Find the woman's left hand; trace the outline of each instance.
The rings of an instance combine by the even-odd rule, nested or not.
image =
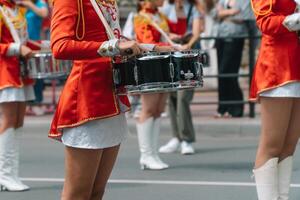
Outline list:
[[[176,50],[174,47],[170,46],[155,46],[154,49],[154,51],[161,52],[171,52]]]

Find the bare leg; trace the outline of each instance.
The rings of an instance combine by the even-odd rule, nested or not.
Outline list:
[[[157,112],[158,106],[158,104],[160,100],[160,94],[143,94],[142,96],[141,94],[142,109],[139,120],[140,123],[142,123],[144,122],[151,117],[155,117]]]
[[[120,146],[118,144],[118,146],[107,148],[103,150],[102,157],[101,159],[99,168],[97,173],[95,182],[93,187],[92,194],[90,200],[102,200],[105,190],[106,185],[111,173],[117,157],[119,149]]]
[[[26,109],[26,102],[19,102],[18,105],[18,116],[17,123],[15,128],[19,128],[23,126],[24,122],[25,113]]]
[[[284,144],[284,138],[286,138],[287,133],[290,119],[293,102],[293,98],[268,98],[262,97],[261,100],[262,125],[261,135],[258,149],[256,159],[255,168],[258,168],[264,164],[268,160],[274,157],[279,157],[283,148]]]
[[[4,132],[6,129],[11,128],[15,128],[17,124],[18,118],[18,114],[17,116],[18,110],[18,103],[14,102],[10,102],[8,103],[4,103],[0,104],[2,112],[2,122],[0,128],[0,134]]]
[[[86,200],[90,199],[92,192],[93,188],[93,184],[95,181],[102,156],[103,150],[97,150],[81,149],[69,147],[65,147],[65,171],[66,171],[64,187],[63,189],[62,200]]]
[[[300,98],[299,100],[298,98],[293,100],[293,105],[292,112],[291,116],[288,130],[287,135],[285,139],[284,146],[281,153],[280,158],[279,156],[280,161],[285,159],[286,157],[291,156],[294,154],[298,141],[300,134],[300,125],[299,121],[300,117]]]
[[[165,109],[166,103],[168,96],[168,94],[164,93],[160,93],[162,94],[159,94],[158,100],[157,109],[155,117],[157,118],[161,116],[161,113],[163,113]]]

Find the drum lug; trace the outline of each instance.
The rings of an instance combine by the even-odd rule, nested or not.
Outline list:
[[[121,80],[120,73],[119,69],[113,69],[113,76],[114,84],[117,85],[121,83],[121,81],[120,78]]]
[[[169,68],[170,72],[170,76],[172,80],[172,83],[174,78],[175,73],[174,69],[174,65],[171,61],[169,64],[170,70]]]
[[[203,64],[199,62],[196,62],[195,64],[196,74],[198,77],[203,76]]]
[[[204,66],[208,67],[210,65],[209,56],[207,52],[202,52],[201,55],[201,62],[202,62]]]
[[[137,85],[138,85],[138,68],[136,64],[135,63],[134,70],[134,78]]]

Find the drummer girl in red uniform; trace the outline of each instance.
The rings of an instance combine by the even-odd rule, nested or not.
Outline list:
[[[148,169],[159,170],[167,168],[169,166],[159,158],[157,149],[158,137],[160,130],[160,118],[161,114],[164,110],[168,94],[164,93],[158,93],[154,94],[141,94],[142,108],[137,125],[139,145],[141,155],[140,158],[140,164],[142,169]],[[164,1],[162,0],[139,0],[138,5],[138,11],[139,11],[134,20],[134,27],[138,43],[139,42],[157,44],[163,44],[169,42],[169,39],[163,36],[164,32],[168,37],[170,36],[174,37],[177,34],[170,35],[171,32],[176,33],[180,32],[184,33],[186,29],[186,19],[179,19],[176,24],[168,21],[166,16],[159,12],[158,11],[158,7],[162,6]]]
[[[21,182],[18,175],[19,167],[19,142],[24,120],[24,115],[26,107],[26,101],[35,99],[31,80],[27,80],[21,77],[20,63],[20,59],[25,59],[31,53],[31,49],[25,46],[27,39],[27,29],[25,15],[25,9],[20,7],[15,4],[15,1],[7,0],[0,0],[0,106],[2,117],[0,128],[0,190],[17,191],[29,190],[29,187]]]
[[[124,113],[129,109],[129,104],[126,96],[118,96],[115,92],[113,82],[111,57],[121,55],[133,56],[139,54],[144,50],[134,41],[123,42],[119,40],[120,36],[119,15],[116,0],[54,0],[53,15],[51,29],[51,43],[54,56],[58,59],[74,60],[74,65],[63,90],[52,123],[49,137],[62,141],[65,146],[65,180],[62,197],[63,200],[71,200],[78,199],[87,200],[102,199],[107,181],[111,172],[117,156],[120,144],[124,139],[127,132],[127,125]],[[158,50],[161,48],[152,45],[151,49]]]
[[[300,125],[299,121],[300,117],[300,43],[295,28],[289,25],[298,14],[294,14],[296,7],[294,0],[252,0],[253,9],[256,15],[257,24],[262,33],[262,39],[260,52],[254,72],[252,83],[250,96],[251,100],[259,100],[261,104],[261,115],[262,121],[261,136],[256,157],[254,173],[258,197],[259,200],[287,200],[289,197],[289,192],[292,170],[293,157],[300,133]]]

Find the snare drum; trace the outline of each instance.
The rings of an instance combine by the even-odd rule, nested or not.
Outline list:
[[[26,76],[30,78],[37,79],[54,78],[58,78],[63,76],[67,76],[70,72],[72,67],[72,62],[68,60],[60,60],[54,59],[51,52],[39,51],[41,52],[34,52],[24,67],[27,69],[24,70],[26,73],[25,77]]]
[[[184,52],[164,53],[160,53],[152,52],[144,54],[134,59],[128,59],[124,58],[118,61],[113,61],[113,77],[116,88],[116,94],[122,95],[126,93],[131,94],[156,93],[170,92],[185,89],[189,89],[202,86],[202,65],[200,61],[201,59],[199,51],[182,51]],[[123,88],[126,88],[125,92]]]

